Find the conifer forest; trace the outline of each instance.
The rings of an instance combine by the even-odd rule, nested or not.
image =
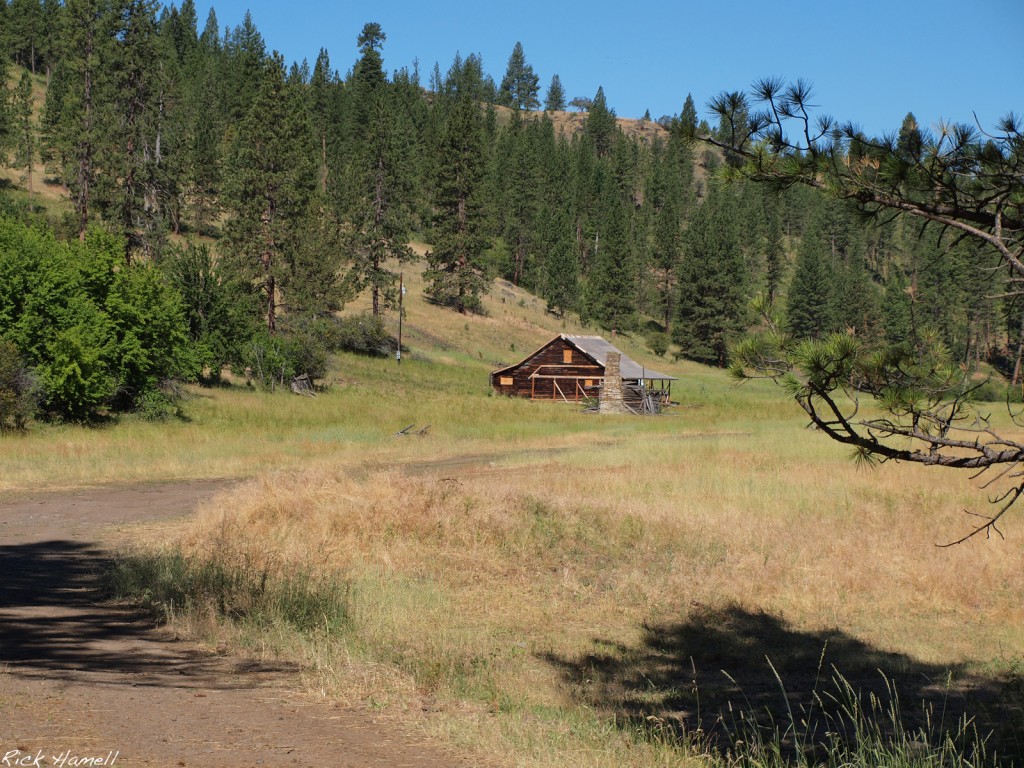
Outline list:
[[[0,15],[0,161],[10,172],[0,192],[0,419],[22,424],[30,412],[56,419],[86,420],[105,410],[158,406],[166,380],[209,378],[228,367],[321,377],[332,347],[376,352],[393,344],[381,321],[397,311],[399,271],[422,270],[432,302],[472,314],[496,277],[538,294],[556,316],[573,312],[597,332],[634,333],[654,351],[721,367],[729,365],[733,343],[770,320],[796,339],[817,339],[837,331],[870,343],[900,344],[927,334],[959,367],[989,374],[994,400],[1021,381],[1024,313],[999,253],[981,241],[897,215],[866,215],[853,204],[808,183],[765,185],[742,174],[722,180],[745,159],[734,151],[736,114],[695,105],[680,81],[679,114],[635,119],[618,116],[602,91],[575,96],[554,73],[535,72],[518,42],[506,62],[485,62],[471,53],[422,70],[416,61],[385,66],[388,32],[373,22],[351,32],[351,48],[292,63],[270,50],[250,17],[226,27],[213,11],[201,21],[191,0],[167,7],[148,0],[2,0]],[[933,139],[909,114],[888,139],[895,152],[919,158]],[[369,301],[371,314],[339,321],[337,313],[358,297]],[[39,194],[44,188],[59,189],[67,205],[52,205]]]

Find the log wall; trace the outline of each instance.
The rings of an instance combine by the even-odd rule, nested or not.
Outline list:
[[[492,385],[497,392],[505,395],[538,399],[563,399],[555,384],[568,399],[575,399],[575,380],[579,380],[579,386],[592,395],[596,395],[604,373],[603,369],[562,338],[557,338],[517,366],[492,375]]]

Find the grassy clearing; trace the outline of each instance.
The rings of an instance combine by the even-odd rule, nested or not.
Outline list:
[[[0,457],[0,491],[71,487],[135,481],[252,476],[263,471],[342,462],[354,466],[379,466],[399,462],[531,449],[547,449],[626,438],[640,431],[671,435],[684,431],[746,429],[751,416],[763,409],[765,418],[793,418],[792,410],[770,386],[730,389],[719,374],[691,364],[654,359],[638,341],[620,335],[617,340],[629,355],[682,378],[675,393],[684,405],[677,416],[643,426],[629,421],[601,424],[569,407],[491,397],[487,378],[490,370],[518,360],[560,332],[596,333],[547,314],[542,302],[508,284],[498,282],[485,302],[487,316],[464,316],[434,308],[422,298],[422,279],[411,270],[405,279],[409,288],[404,338],[409,350],[400,367],[392,360],[376,360],[347,355],[338,358],[326,391],[314,400],[283,393],[268,395],[237,386],[217,389],[185,388],[184,419],[156,424],[130,417],[96,428],[36,425],[27,435],[5,438]],[[394,433],[411,424],[430,425],[430,440],[395,440]]]
[[[972,726],[1001,750],[1016,749],[1024,659],[1021,527],[1010,523],[1006,542],[977,540],[953,549],[935,548],[968,526],[961,510],[985,503],[967,478],[920,467],[856,468],[846,450],[805,429],[797,411],[769,384],[732,387],[720,372],[651,358],[633,338],[616,339],[628,354],[679,377],[677,414],[661,418],[597,417],[563,406],[490,397],[486,372],[521,358],[558,332],[587,332],[544,313],[543,306],[511,285],[496,284],[483,318],[445,313],[422,302],[419,279],[408,276],[406,339],[411,351],[401,363],[340,356],[328,391],[313,399],[250,392],[241,387],[190,391],[186,421],[155,424],[129,418],[98,429],[42,428],[3,442],[0,476],[4,489],[195,477],[249,476],[252,480],[214,499],[189,523],[140,534],[115,571],[116,592],[140,599],[205,641],[306,663],[311,689],[413,724],[487,759],[523,766],[643,766],[706,763],[711,738],[731,749],[724,762],[771,766],[793,759],[858,765],[979,765],[991,760],[971,752]],[[432,425],[425,437],[394,437],[408,424]]]
[[[779,763],[793,751],[785,706],[768,657],[798,704],[812,710],[820,676],[843,675],[856,690],[883,696],[891,680],[906,702],[904,734],[912,734],[923,766],[941,758],[919,744],[923,706],[943,707],[954,725],[967,713],[1005,716],[1022,702],[985,665],[1024,658],[1019,597],[1022,554],[1015,541],[997,546],[980,541],[949,551],[931,546],[954,528],[974,489],[936,474],[887,467],[869,473],[857,470],[843,455],[792,422],[774,434],[753,427],[743,436],[674,435],[662,431],[669,420],[614,420],[603,426],[627,434],[617,439],[420,473],[399,469],[359,474],[321,467],[267,475],[216,500],[159,556],[263,574],[272,582],[299,573],[344,586],[344,626],[301,634],[228,621],[207,599],[195,601],[188,621],[213,642],[233,641],[254,652],[301,658],[313,671],[316,686],[346,700],[366,702],[473,749],[518,765],[672,765],[701,754],[700,746],[674,738],[681,728],[718,732],[729,704],[771,714],[780,731],[739,762]],[[893,726],[889,725],[861,764],[891,764],[885,751]],[[860,741],[833,743],[835,756]]]

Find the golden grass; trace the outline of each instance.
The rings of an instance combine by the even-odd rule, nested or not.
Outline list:
[[[673,391],[683,407],[663,418],[597,417],[568,406],[492,397],[487,372],[522,358],[559,332],[597,333],[546,313],[542,302],[508,283],[496,282],[481,316],[462,316],[427,304],[418,268],[407,267],[404,363],[339,355],[329,389],[314,399],[233,389],[190,389],[186,420],[155,424],[128,417],[103,428],[47,427],[2,440],[0,490],[82,486],[104,482],[230,476],[254,479],[216,498],[180,530],[164,526],[139,544],[152,551],[166,546],[194,560],[285,577],[296,572],[349,584],[351,627],[319,634],[225,623],[199,610],[179,618],[190,631],[265,654],[294,656],[309,663],[311,688],[409,720],[476,753],[517,765],[599,766],[681,764],[690,754],[615,723],[616,708],[585,681],[573,682],[553,659],[580,665],[591,655],[627,660],[644,647],[648,627],[680,625],[711,605],[776,617],[810,639],[834,630],[871,648],[941,667],[1004,671],[1024,664],[1021,528],[1011,519],[1005,542],[978,539],[952,549],[935,548],[968,527],[962,511],[985,503],[968,478],[939,470],[893,465],[858,470],[845,449],[806,429],[797,407],[763,381],[733,388],[721,371],[652,357],[637,338],[620,335],[615,342],[637,361],[680,377]],[[410,424],[431,425],[427,436],[396,438],[394,433]]]
[[[839,630],[874,648],[901,653],[926,663],[982,669],[994,659],[1024,658],[1020,596],[1024,562],[1019,531],[1011,525],[1006,543],[977,540],[952,550],[933,547],[961,529],[961,508],[978,502],[975,488],[943,473],[893,465],[859,471],[841,451],[793,421],[734,435],[636,433],[613,441],[429,471],[353,472],[347,467],[266,474],[208,504],[173,545],[197,560],[220,558],[282,575],[303,568],[352,583],[353,629],[348,635],[297,648],[292,640],[246,640],[249,646],[268,653],[299,653],[320,670],[316,685],[344,699],[368,701],[401,717],[424,706],[434,711],[421,725],[461,744],[520,765],[654,765],[670,754],[613,727],[595,711],[579,707],[568,684],[547,658],[579,659],[611,647],[636,647],[646,626],[682,621],[699,606],[733,606],[781,617],[799,632]]]
[[[655,140],[668,141],[668,131],[655,121],[621,117],[616,119],[619,129],[627,136],[649,143]],[[583,111],[567,111],[550,111],[546,113],[553,124],[557,135],[563,137],[568,141],[585,129],[587,113]],[[495,110],[498,127],[506,126],[511,122],[513,109],[496,105]],[[540,110],[521,113],[530,118],[539,120],[546,111]]]
[[[130,416],[96,428],[35,425],[28,435],[4,437],[0,458],[0,491],[76,487],[115,482],[251,476],[262,471],[342,461],[376,466],[423,457],[476,455],[540,442],[542,449],[590,439],[594,421],[571,407],[490,397],[488,371],[523,358],[559,332],[598,333],[545,312],[544,303],[520,289],[498,280],[484,302],[487,315],[462,315],[432,306],[424,299],[421,265],[408,265],[404,341],[409,350],[400,367],[392,360],[339,355],[325,392],[315,399],[299,398],[288,393],[264,394],[240,386],[212,389],[188,386],[182,408],[188,420],[153,424]],[[677,390],[684,403],[702,406],[656,427],[657,431],[673,432],[709,424],[733,407],[740,416],[747,402],[767,402],[773,414],[790,411],[774,391],[752,388],[750,395],[722,388],[722,375],[693,364],[656,360],[637,341],[620,334],[617,340],[626,352],[645,364],[686,378]],[[430,425],[431,440],[395,440],[394,433],[410,424]],[[620,429],[627,434],[638,428],[629,422]],[[367,307],[357,302],[348,311],[361,312]],[[397,334],[397,315],[387,318]]]

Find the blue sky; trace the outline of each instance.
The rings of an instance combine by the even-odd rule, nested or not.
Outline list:
[[[583,2],[458,0],[390,0],[377,4],[322,0],[214,0],[220,28],[240,24],[248,8],[269,49],[279,50],[287,61],[315,60],[321,46],[328,50],[333,66],[344,75],[358,55],[355,39],[365,22],[378,21],[388,37],[382,51],[388,72],[418,62],[424,85],[436,61],[446,71],[456,52],[481,54],[486,71],[499,83],[515,43],[522,42],[527,60],[539,75],[543,95],[553,74],[558,74],[569,97],[592,96],[602,85],[609,104],[622,117],[640,117],[648,109],[653,118],[679,112],[688,92],[705,118],[707,101],[720,91],[746,89],[755,79],[774,75],[811,80],[821,111],[858,123],[869,134],[894,131],[910,110],[924,127],[941,120],[972,121],[974,112],[985,128],[1009,111],[1024,114],[1024,0],[856,0],[846,3],[798,0],[763,1],[632,3],[628,0]],[[196,0],[200,30],[212,3]]]

